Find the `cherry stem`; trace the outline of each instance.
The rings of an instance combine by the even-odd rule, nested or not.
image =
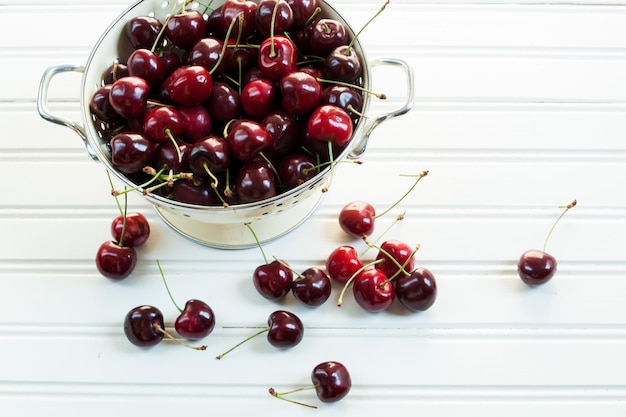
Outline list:
[[[330,166],[330,177],[328,183],[322,188],[322,192],[324,193],[328,191],[332,182],[334,178],[334,165],[333,144],[331,140],[328,140],[328,147],[329,159],[330,159],[328,163]]]
[[[555,227],[560,220],[565,214],[568,211],[577,205],[577,200],[573,200],[572,202],[565,206],[559,206],[560,208],[564,208],[563,212],[562,212],[553,224],[548,233],[545,239],[543,247],[543,251],[545,252],[547,245],[549,239]]]
[[[306,28],[308,26],[313,22],[316,16],[320,13],[322,12],[321,7],[317,6],[311,15],[307,20],[305,23],[304,27]]]
[[[314,170],[318,170],[323,167],[331,164],[330,160],[325,162],[319,162],[315,165],[307,168],[302,168],[302,173],[306,175],[307,174],[311,171]],[[359,160],[355,160],[345,161],[341,160],[343,161],[336,161],[336,163],[352,163],[358,165],[362,165],[363,161]]]
[[[180,148],[176,140],[172,134],[170,129],[166,127],[165,132],[166,134],[173,144],[177,154],[179,164],[180,162],[181,164],[183,157]]]
[[[344,82],[336,80],[332,80],[321,78],[315,78],[320,83],[326,83],[339,85],[352,88],[372,95],[384,101],[388,97],[383,93],[377,93],[357,85]]]
[[[381,258],[382,259],[375,260],[371,262],[361,266],[362,267],[355,271],[351,277],[347,280],[342,289],[338,298],[337,304],[338,308],[342,306],[343,300],[344,295],[347,289],[353,281],[360,273],[364,271],[370,267],[385,261]]]
[[[237,16],[232,19],[225,36],[225,40],[223,44],[221,52],[218,59],[211,70],[208,72],[212,75],[217,69],[221,63],[225,54],[226,50],[228,46],[228,40],[232,31],[233,28],[236,21],[239,17],[243,18],[243,15],[239,15]]]
[[[265,328],[264,328],[249,336],[226,351],[220,355],[216,356],[216,359],[221,359],[226,355],[250,340],[264,333],[269,331],[269,327]]]
[[[293,268],[290,265],[274,256],[273,259],[277,261],[279,263],[287,268],[291,271],[299,278],[304,278],[304,277],[301,273],[297,271]]]
[[[275,24],[277,13],[278,7],[281,1],[282,0],[278,0],[275,4],[272,13],[271,21],[270,26],[270,37],[271,41],[270,52],[270,58],[274,58],[276,56],[275,47],[274,37],[275,33]]]
[[[318,388],[315,386],[310,386],[308,387],[304,387],[284,392],[279,393],[273,388],[269,388],[269,394],[279,399],[295,404],[300,405],[311,408],[317,409],[317,406],[290,399],[284,396],[301,391]]]
[[[388,233],[391,228],[397,224],[400,221],[404,220],[406,213],[406,211],[396,217],[392,223],[375,239],[373,243],[377,243],[382,237]],[[359,256],[361,259],[370,248],[371,250],[371,246],[367,245],[365,249]]]
[[[223,207],[228,207],[229,205],[224,199],[220,193],[217,189],[218,185],[219,185],[219,181],[217,177],[210,169],[208,165],[209,164],[205,162],[203,165],[204,170],[211,179],[212,180],[211,185],[217,196],[222,203]]]
[[[358,38],[367,26],[383,12],[387,5],[389,4],[390,0],[386,0],[385,2],[374,16],[369,19],[366,23],[353,38],[349,44],[346,50],[345,55],[348,55],[349,52],[357,38]]]
[[[157,258],[156,262],[160,273],[160,275],[164,284],[169,297],[172,302],[179,312],[182,312],[183,310],[176,302],[170,290],[169,286],[167,282],[162,268],[159,260]]]
[[[386,257],[393,262],[395,266],[400,269],[400,271],[406,275],[406,276],[410,276],[410,272],[406,271],[402,265],[387,251],[371,242],[370,242],[366,236],[364,236],[363,239],[367,245],[373,248],[377,249]],[[385,260],[385,257],[380,259]]]
[[[122,208],[118,198],[118,194],[115,193],[114,185],[109,171],[106,171],[108,180],[112,190],[111,192],[115,199],[119,212],[123,219],[120,241],[118,242],[119,246],[123,246],[123,239],[125,232],[127,220],[126,218],[127,212],[127,195],[128,194],[124,193],[124,207]],[[126,191],[126,186],[125,189]]]
[[[265,264],[268,264],[269,262],[261,243],[256,233],[252,227],[250,222],[248,222],[244,224],[250,231],[252,234],[261,252],[264,259]]]
[[[159,32],[156,37],[154,42],[151,48],[151,52],[155,52],[157,46],[161,39],[169,21],[174,14],[175,14],[176,8],[176,2],[173,2],[173,5],[168,16],[162,26]],[[187,1],[182,4],[181,9],[184,9],[187,3]]]
[[[386,284],[392,281],[403,271],[407,271],[406,270],[405,268],[416,253],[420,248],[420,247],[419,243],[414,249],[411,254],[407,259],[402,265],[402,269],[398,269],[395,273],[379,286],[383,288],[385,284]]]
[[[207,349],[207,345],[194,346],[184,342],[181,340],[175,337],[168,332],[160,326],[156,324],[155,323],[154,327],[156,330],[160,332],[170,340],[190,349],[195,350],[203,351]]]
[[[415,180],[413,184],[405,194],[391,206],[381,213],[374,216],[374,219],[380,218],[386,214],[394,208],[408,196],[417,185],[420,181],[421,179],[427,175],[429,171],[426,170],[417,175],[417,179]],[[411,176],[409,175],[400,175],[403,176]]]

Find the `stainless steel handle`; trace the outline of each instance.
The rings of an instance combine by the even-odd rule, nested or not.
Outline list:
[[[38,92],[37,103],[37,109],[40,116],[45,119],[53,123],[65,126],[75,131],[80,136],[84,143],[87,151],[92,158],[96,160],[99,158],[89,144],[85,130],[83,126],[67,118],[53,114],[48,107],[48,90],[53,77],[61,73],[68,72],[76,72],[83,73],[85,68],[79,65],[61,65],[48,68],[44,73],[41,79]]]
[[[348,158],[353,159],[359,158],[365,150],[370,136],[374,129],[380,124],[388,119],[402,115],[410,111],[414,102],[414,77],[412,68],[407,62],[399,59],[389,58],[381,58],[371,62],[371,67],[382,65],[391,65],[399,67],[404,70],[406,78],[406,83],[407,95],[405,101],[402,106],[392,111],[382,114],[371,119],[366,120],[366,124],[362,135],[355,144],[352,145],[352,149],[348,155]]]

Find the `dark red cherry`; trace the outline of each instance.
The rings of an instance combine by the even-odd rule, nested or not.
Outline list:
[[[219,204],[219,201],[213,189],[209,180],[199,177],[195,177],[191,179],[179,179],[174,182],[171,198],[176,201],[190,204],[206,206],[211,206]]]
[[[133,49],[139,49],[143,48],[148,49],[153,49],[158,36],[162,29],[162,23],[154,17],[150,16],[136,16],[129,20],[124,27],[124,31]],[[162,42],[162,38],[159,43],[155,46],[159,47]]]
[[[170,41],[175,45],[183,49],[189,49],[199,40],[203,38],[206,34],[206,22],[202,14],[196,10],[185,10],[169,17],[166,24],[165,33]]]
[[[164,78],[169,76],[175,70],[180,67],[182,63],[179,55],[172,51],[166,51],[161,53],[159,57],[161,61],[162,65],[164,69]]]
[[[167,173],[171,170],[175,174],[183,172],[189,172],[189,157],[191,146],[190,144],[181,140],[177,140],[174,142],[170,141],[161,143],[158,145],[153,155],[152,164],[151,166],[158,171],[165,168],[165,173]]]
[[[263,118],[261,125],[265,127],[271,138],[271,145],[264,150],[264,154],[269,157],[276,158],[280,158],[292,152],[297,147],[299,140],[298,122],[295,117],[283,111],[276,111],[270,113]]]
[[[230,146],[233,156],[238,160],[244,163],[251,161],[255,155],[267,148],[271,145],[271,137],[263,125],[253,120],[239,119],[232,123],[229,127],[226,139]]]
[[[345,245],[333,250],[326,260],[326,270],[330,278],[339,283],[344,284],[363,266],[354,247]]]
[[[333,361],[321,363],[314,367],[311,376],[312,383],[315,387],[317,396],[322,402],[329,403],[338,401],[344,398],[350,392],[352,385],[351,376],[346,367],[341,363]]]
[[[288,3],[282,0],[260,0],[255,15],[255,22],[257,31],[264,37],[269,37],[272,32],[275,35],[282,35],[293,27],[294,21],[293,11]]]
[[[406,308],[412,311],[425,311],[433,305],[436,299],[437,293],[437,287],[435,279],[432,273],[427,268],[416,268],[409,276],[402,274],[399,275],[392,281],[395,287],[396,297]]]
[[[324,89],[322,92],[322,98],[321,103],[334,105],[342,108],[352,117],[360,117],[357,113],[361,113],[363,106],[363,99],[361,94],[355,89],[351,87],[340,85],[334,85]]]
[[[276,196],[275,179],[274,174],[264,161],[252,161],[242,166],[239,171],[235,183],[235,188],[237,192],[237,197],[241,203],[250,203],[259,201]]]
[[[241,107],[241,98],[239,92],[238,92],[226,83],[221,81],[216,81],[214,85],[212,93],[205,105],[211,116],[214,121],[225,123],[240,118],[242,110]]]
[[[128,76],[120,79],[113,83],[109,95],[109,100],[112,107],[118,114],[127,119],[142,117],[147,109],[147,102],[150,92],[150,85],[142,78],[134,76]]]
[[[180,105],[187,106],[193,106],[201,104],[209,98],[212,92],[213,84],[211,75],[207,69],[201,66],[195,65],[178,67],[167,79],[167,90],[172,101]]]
[[[530,286],[535,286],[544,284],[552,278],[556,272],[557,264],[555,257],[541,250],[532,249],[523,253],[520,258],[518,264],[518,273],[523,282]]]
[[[210,306],[203,301],[195,299],[189,299],[180,314],[175,321],[175,329],[179,335],[190,340],[199,340],[209,335],[214,329],[216,321],[214,313]]]
[[[189,158],[190,168],[193,173],[202,177],[208,177],[219,174],[227,170],[230,166],[232,160],[230,146],[223,138],[215,135],[208,135],[194,142],[191,146]]]
[[[306,24],[311,17],[314,13],[317,7],[317,0],[286,0],[287,4],[289,5],[292,10],[294,23],[294,27],[300,29],[304,28]]]
[[[255,19],[256,11],[258,6],[255,2],[247,0],[226,0],[222,6],[221,10],[222,22],[222,28],[225,34],[232,23],[234,18],[234,23],[231,33],[231,38],[237,38],[246,39],[253,34],[256,28],[255,23]]]
[[[350,47],[346,45],[341,45],[333,50],[330,54],[326,56],[324,63],[323,72],[326,78],[346,83],[355,83],[358,78],[362,75],[362,67],[360,57],[353,47]]]
[[[395,298],[395,290],[393,284],[388,281],[388,277],[384,272],[377,268],[370,268],[358,274],[353,283],[353,292],[356,302],[365,310],[369,312],[378,312],[386,310],[393,302]]]
[[[213,126],[213,122],[211,116],[206,108],[200,104],[196,106],[186,107],[182,107],[178,110],[183,120],[183,124],[184,128],[180,136],[184,140],[191,143],[209,134]]]
[[[258,67],[263,76],[271,80],[277,81],[289,74],[297,70],[297,51],[295,46],[289,38],[282,36],[273,36],[275,37],[265,39],[261,44],[258,51]]]
[[[98,89],[93,95],[91,99],[89,108],[91,113],[100,121],[114,125],[114,126],[123,123],[123,119],[114,109],[109,102],[109,98],[112,85],[110,84],[106,84]]]
[[[288,189],[294,188],[304,183],[319,173],[318,169],[316,167],[316,162],[310,155],[292,153],[280,160],[277,169],[280,181],[281,184]]]
[[[189,53],[189,64],[204,67],[212,74],[216,76],[224,72],[228,65],[230,51],[227,47],[225,51],[227,55],[223,57],[224,45],[223,41],[219,39],[210,37],[205,37],[207,38],[200,39],[192,48]]]
[[[245,85],[241,93],[241,103],[244,111],[249,117],[260,121],[263,118],[277,107],[278,90],[274,83],[267,79],[257,79]]]
[[[331,105],[322,105],[313,112],[308,121],[307,130],[312,139],[324,142],[330,141],[337,146],[344,146],[351,140],[353,131],[352,120],[345,110],[339,107]]]
[[[332,287],[330,279],[326,273],[321,269],[316,267],[311,267],[302,272],[293,282],[291,288],[293,294],[295,298],[304,304],[311,307],[317,307],[323,304],[327,301],[331,294]]]
[[[98,271],[105,277],[114,280],[122,280],[128,277],[134,269],[137,261],[137,254],[134,248],[130,246],[120,246],[116,241],[106,241],[100,245],[97,251],[95,260]]]
[[[268,319],[268,324],[269,330],[267,336],[268,341],[272,346],[280,348],[289,348],[295,346],[300,343],[303,338],[304,332],[304,327],[302,321],[294,314],[287,311],[280,310],[272,313]]]
[[[126,64],[116,60],[115,62],[108,67],[104,72],[102,78],[105,85],[112,84],[119,79],[129,75],[128,68]]]
[[[147,305],[143,305],[134,308],[126,314],[123,325],[124,332],[129,341],[136,346],[144,347],[153,346],[159,343],[163,340],[164,334],[160,329],[164,329],[164,320],[161,311],[156,307]]]
[[[393,239],[384,242],[380,245],[380,249],[376,259],[385,261],[376,264],[375,268],[384,272],[387,277],[392,277],[398,273],[399,269],[397,265],[389,257],[393,258],[399,265],[403,266],[404,270],[410,273],[414,268],[415,261],[413,248],[401,241]]]
[[[120,171],[127,174],[141,172],[143,168],[149,165],[152,159],[155,147],[153,143],[142,134],[133,132],[121,133],[116,135],[110,140],[111,156],[111,163]]]
[[[340,227],[348,234],[357,238],[361,238],[364,236],[370,236],[374,231],[376,211],[372,205],[363,201],[352,201],[344,206],[340,212],[338,219]]]
[[[294,115],[304,115],[314,110],[319,104],[322,98],[322,89],[320,83],[311,75],[305,72],[299,71],[288,74],[279,80],[279,86],[281,93],[281,102],[283,110]]]
[[[147,112],[144,117],[143,130],[143,134],[154,142],[160,143],[174,140],[180,137],[184,129],[184,120],[180,112],[173,107],[163,106],[156,106]]]
[[[282,261],[277,260],[260,265],[253,271],[253,284],[257,291],[265,298],[272,301],[280,301],[290,292],[293,280],[293,271]]]
[[[338,20],[327,18],[321,18],[308,30],[308,43],[310,48],[310,52],[318,56],[325,57],[329,55],[334,49],[342,45],[347,45],[349,42],[347,32],[345,26]]]
[[[165,77],[165,69],[162,61],[158,55],[152,51],[147,49],[137,49],[131,53],[127,61],[127,67],[130,76],[134,76],[142,78],[148,83],[151,88],[155,88],[161,84]]]
[[[113,220],[111,224],[111,234],[115,242],[122,242],[122,246],[130,246],[135,247],[143,245],[148,239],[150,235],[150,227],[147,219],[141,212],[128,212],[125,217],[126,217],[125,226],[124,223],[124,216],[120,215]],[[122,239],[122,230],[124,230],[124,234]]]

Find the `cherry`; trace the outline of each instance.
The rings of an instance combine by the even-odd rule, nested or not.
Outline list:
[[[176,140],[160,143],[157,147],[153,155],[152,164],[153,167],[158,170],[164,169],[169,172],[170,170],[175,174],[189,171],[189,156],[191,145],[188,143],[181,140]]]
[[[132,212],[125,215],[121,214],[114,219],[111,224],[111,233],[115,242],[122,242],[126,246],[135,247],[143,245],[148,239],[150,235],[150,229],[149,222],[143,214],[139,212]],[[122,231],[124,231],[124,234],[122,238]]]
[[[322,98],[322,89],[320,84],[315,77],[305,72],[297,71],[286,75],[280,79],[279,86],[282,98],[281,102],[283,110],[295,115],[304,115],[314,110],[319,104]]]
[[[128,71],[127,65],[116,60],[116,61],[107,68],[104,72],[102,78],[105,85],[112,84],[119,79],[130,75]]]
[[[271,138],[271,145],[263,151],[269,157],[280,158],[290,153],[297,147],[299,140],[298,123],[294,116],[282,111],[275,111],[268,114],[262,119],[261,124],[268,132]]]
[[[369,312],[379,312],[385,310],[391,305],[395,298],[395,290],[393,284],[389,281],[388,276],[381,269],[375,268],[370,268],[361,272],[355,279],[353,285],[353,292],[356,302],[364,309]]]
[[[159,20],[151,16],[137,16],[130,19],[124,28],[124,32],[134,50],[143,48],[148,49],[152,49],[156,46],[159,46],[157,40],[163,26]]]
[[[317,7],[317,0],[285,0],[292,10],[293,18],[293,23],[295,28],[304,28],[314,14]]]
[[[135,76],[128,76],[119,79],[113,83],[109,95],[109,100],[112,107],[118,114],[127,119],[137,118],[143,116],[147,108],[147,102],[150,92],[149,84],[142,78]]]
[[[224,53],[229,54],[229,48],[224,49],[224,42],[219,39],[211,37],[206,37],[198,41],[189,52],[188,60],[191,65],[201,66],[208,69],[210,73],[215,75],[223,73],[227,67],[229,58],[228,56],[224,57]]]
[[[137,49],[132,52],[127,61],[128,75],[143,78],[148,84],[152,88],[159,86],[163,82],[165,75],[165,68],[161,59],[156,53],[148,49]]]
[[[258,67],[264,77],[276,81],[297,70],[297,51],[295,46],[289,38],[282,36],[275,36],[266,39],[260,44],[258,52]]]
[[[222,28],[224,32],[228,31],[233,21],[235,21],[235,25],[233,26],[231,35],[241,39],[246,39],[253,34],[256,28],[255,25],[255,21],[256,11],[258,6],[255,2],[246,0],[226,0],[222,6],[221,10],[222,24]]]
[[[323,304],[327,301],[331,294],[332,287],[330,279],[326,273],[321,269],[316,267],[311,267],[303,271],[292,283],[291,288],[293,294],[295,298],[304,304],[311,307],[317,307]]]
[[[179,56],[176,52],[170,50],[170,51],[163,51],[159,57],[163,67],[164,71],[164,78],[170,75],[176,69],[181,66],[182,62]]]
[[[354,88],[343,85],[336,84],[325,88],[322,92],[322,96],[321,103],[334,105],[343,108],[352,118],[359,116],[363,106],[363,99],[361,94]]]
[[[286,2],[282,0],[260,0],[255,15],[255,23],[257,31],[263,36],[268,37],[272,34],[278,35],[282,35],[290,30],[294,24],[294,19],[293,12],[290,5]]]
[[[244,112],[250,117],[254,119],[260,120],[275,109],[277,104],[278,92],[274,83],[267,79],[260,78],[252,81],[245,85],[241,93],[241,102]]]
[[[215,324],[215,315],[210,306],[203,301],[196,299],[191,299],[186,302],[184,308],[179,307],[173,297],[165,277],[163,270],[159,261],[157,259],[157,265],[159,269],[161,277],[171,301],[180,313],[175,321],[175,330],[181,336],[189,340],[199,340],[209,335],[214,330]]]
[[[344,206],[340,212],[338,220],[341,229],[351,236],[356,237],[370,236],[374,230],[374,219],[376,215],[375,208],[369,203],[362,201],[352,201]]]
[[[311,157],[307,155],[294,153],[286,156],[279,163],[277,169],[279,178],[282,185],[288,189],[294,188],[304,183],[311,178],[312,178],[319,172],[316,167],[316,161]]]
[[[213,121],[210,114],[206,108],[200,104],[196,106],[184,107],[179,108],[178,110],[183,120],[183,130],[180,135],[182,139],[190,143],[191,143],[207,135],[211,132],[213,125]]]
[[[162,312],[156,307],[148,305],[142,305],[132,309],[126,314],[123,326],[124,332],[129,341],[136,346],[145,347],[157,345],[163,340],[164,334],[159,329],[164,328],[164,320]]]
[[[376,259],[382,261],[375,265],[375,268],[381,270],[388,277],[393,277],[400,273],[402,269],[397,265],[400,265],[405,272],[413,270],[415,262],[414,255],[415,251],[407,244],[401,241],[392,239],[384,242],[380,245]]]
[[[312,139],[320,141],[329,141],[338,146],[344,146],[351,140],[353,129],[352,122],[350,116],[340,107],[332,105],[321,105],[313,112],[308,121],[307,126],[307,130]]]
[[[215,183],[217,180],[216,175],[226,171],[230,166],[232,161],[230,147],[226,140],[216,135],[210,134],[194,142],[191,146],[189,158],[190,168],[193,173],[202,177],[211,177]]]
[[[254,286],[259,293],[268,300],[275,301],[281,300],[290,292],[293,280],[293,271],[281,260],[274,260],[274,261],[257,266],[253,273],[253,282]]]
[[[522,254],[518,262],[518,273],[522,281],[529,286],[535,286],[544,284],[552,278],[556,272],[557,266],[557,261],[553,256],[545,252],[549,238],[556,225],[565,214],[568,211],[576,205],[577,201],[573,200],[570,204],[563,206],[564,210],[556,220],[550,229],[545,239],[544,243],[543,250],[530,249]]]
[[[211,75],[207,69],[198,65],[191,65],[177,68],[167,79],[167,90],[171,100],[177,104],[185,106],[192,106],[201,104],[209,98],[212,92],[213,84]]]
[[[176,201],[196,205],[209,206],[217,204],[218,200],[216,194],[208,181],[200,177],[195,176],[191,179],[180,179],[174,182],[171,198]]]
[[[96,266],[101,275],[112,280],[122,280],[128,277],[135,268],[137,260],[137,254],[135,250],[132,246],[120,246],[116,241],[106,241],[100,245],[97,251],[95,260]]]
[[[417,268],[408,275],[400,274],[392,281],[395,287],[396,297],[406,308],[412,311],[425,311],[433,305],[436,299],[437,293],[437,287],[435,279],[432,273],[427,268]]]
[[[98,89],[92,96],[89,107],[92,114],[94,114],[98,120],[110,124],[114,126],[122,123],[122,118],[111,105],[109,101],[110,92],[112,87],[112,84],[106,84]]]
[[[185,10],[169,17],[165,26],[165,34],[172,43],[180,48],[187,49],[191,48],[195,43],[206,35],[206,22],[202,14],[196,10]]]
[[[326,361],[315,366],[311,373],[312,386],[297,388],[286,392],[280,393],[270,387],[269,391],[270,395],[289,402],[311,408],[317,408],[317,406],[293,400],[286,397],[286,395],[297,392],[310,389],[315,389],[316,394],[321,401],[325,403],[337,402],[345,397],[351,389],[352,385],[351,375],[347,369],[342,363],[334,361]]]
[[[348,83],[353,83],[362,75],[362,69],[360,57],[354,49],[347,45],[341,45],[333,50],[326,57],[324,63],[323,72],[326,77],[336,81]]]
[[[363,266],[354,247],[345,245],[333,250],[326,260],[326,270],[330,278],[341,284],[345,284],[356,272],[360,270]]]
[[[267,332],[267,339],[270,344],[275,347],[284,349],[293,347],[300,343],[303,338],[304,332],[304,327],[302,321],[294,314],[290,312],[282,310],[278,310],[270,314],[267,321],[268,326],[253,334],[223,353],[217,356],[216,359],[221,359],[233,350],[257,336]]]
[[[244,165],[239,169],[235,183],[235,187],[237,191],[237,197],[241,203],[250,203],[259,201],[276,196],[275,177],[273,171],[267,165],[266,161],[253,161]]]
[[[116,134],[110,141],[111,155],[111,162],[118,170],[124,173],[136,173],[141,171],[145,166],[149,165],[153,155],[155,147],[152,142],[141,133],[129,132]]]
[[[183,117],[179,111],[172,107],[166,106],[156,106],[147,112],[144,118],[143,127],[143,134],[155,142],[159,143],[167,141],[173,141],[182,134],[185,125]]]
[[[212,93],[206,103],[206,106],[213,120],[224,123],[240,118],[241,112],[241,101],[240,94],[225,82],[219,80],[215,82]]]
[[[245,163],[251,161],[255,155],[271,145],[271,137],[263,125],[253,120],[239,119],[230,124],[227,129],[226,139],[229,143],[233,156],[240,161]]]
[[[345,26],[337,20],[328,18],[321,18],[308,30],[308,43],[311,53],[318,56],[325,57],[329,55],[334,49],[342,45],[348,45],[348,35]]]

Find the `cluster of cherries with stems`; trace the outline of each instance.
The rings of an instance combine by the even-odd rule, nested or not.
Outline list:
[[[300,273],[295,270],[285,261],[275,257],[271,262],[267,257],[252,227],[248,225],[260,248],[265,262],[257,267],[252,274],[252,281],[257,292],[265,298],[274,301],[281,301],[290,293],[301,303],[310,307],[317,307],[325,303],[331,295],[333,281],[343,286],[336,305],[341,306],[345,292],[351,285],[356,302],[368,312],[382,311],[388,308],[396,298],[410,311],[423,311],[431,307],[436,298],[437,290],[435,278],[427,268],[415,267],[415,254],[419,247],[412,248],[407,244],[399,240],[393,239],[386,240],[379,246],[367,238],[373,233],[375,220],[387,214],[409,195],[428,171],[422,171],[416,178],[409,190],[384,212],[378,214],[371,204],[361,201],[353,201],[344,207],[339,216],[340,227],[354,237],[362,238],[367,245],[367,249],[373,248],[379,251],[374,261],[363,263],[361,260],[364,254],[358,254],[354,246],[343,245],[335,249],[327,258],[325,264],[326,268],[310,267]],[[402,215],[397,217],[390,227],[405,217]]]
[[[329,166],[332,179],[334,160],[351,141],[356,124],[364,117],[362,113],[364,95],[371,94],[383,100],[386,96],[363,89],[363,66],[361,57],[354,47],[357,37],[386,6],[388,0],[353,38],[342,21],[324,17],[323,2],[312,0],[227,0],[220,6],[212,9],[207,4],[204,11],[186,8],[192,1],[174,2],[174,8],[163,22],[151,16],[135,16],[125,24],[124,36],[133,49],[129,56],[118,59],[103,72],[101,87],[91,96],[90,111],[110,151],[112,165],[145,191],[190,204],[226,206],[256,202],[272,197],[304,183]]]
[[[166,330],[163,313],[157,307],[150,305],[141,305],[130,310],[125,317],[123,327],[126,337],[132,344],[142,347],[150,347],[158,344],[165,338],[194,350],[206,350],[207,345],[192,345],[176,337]],[[183,308],[178,305],[172,294],[159,261],[157,259],[157,265],[169,297],[179,313],[174,323],[174,328],[177,334],[189,341],[198,341],[208,336],[214,330],[216,322],[214,311],[206,302],[198,299],[188,299]]]
[[[135,268],[138,256],[135,248],[145,244],[150,235],[150,226],[148,221],[142,213],[138,212],[127,212],[128,204],[127,195],[124,193],[124,206],[121,205],[118,198],[118,193],[113,192],[120,214],[112,221],[110,229],[113,240],[109,240],[102,243],[97,250],[95,260],[96,266],[99,272],[104,276],[113,280],[122,280],[128,277]],[[109,181],[113,189],[113,184],[109,175]]]
[[[533,249],[527,250],[520,256],[517,267],[519,276],[524,283],[532,287],[544,284],[550,280],[555,275],[557,267],[557,262],[554,256],[546,252],[547,243],[554,229],[563,216],[571,209],[577,205],[577,200],[573,200],[570,204],[559,207],[564,209],[551,227],[544,241],[543,250]]]

